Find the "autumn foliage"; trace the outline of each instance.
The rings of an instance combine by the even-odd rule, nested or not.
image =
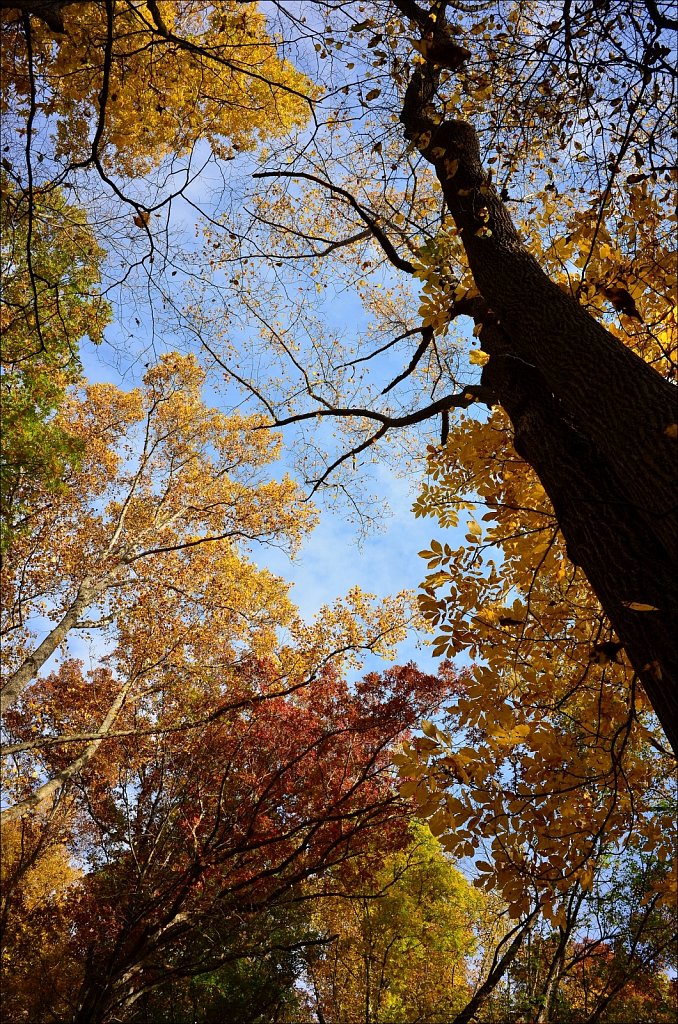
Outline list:
[[[73,964],[66,993],[57,986],[50,1010],[83,1022],[130,1010],[139,996],[171,978],[207,973],[228,961],[266,954],[270,943],[265,916],[301,898],[304,881],[358,854],[377,832],[382,849],[403,842],[403,806],[389,781],[387,747],[440,692],[441,683],[411,670],[392,671],[383,681],[370,677],[352,693],[330,667],[287,698],[272,696],[281,684],[276,664],[253,658],[219,679],[222,707],[210,696],[210,723],[190,729],[176,727],[177,684],[162,698],[134,708],[134,729],[108,742],[59,813],[87,868],[66,893],[70,934],[60,937],[63,955]],[[48,684],[42,703],[54,692],[63,706],[65,691],[77,704],[77,672],[67,665],[55,689]],[[20,937],[12,934],[7,953],[11,967],[19,976],[25,969]],[[60,972],[61,964],[43,956],[39,947],[30,956],[30,972]],[[184,703],[198,716],[206,704],[197,679]],[[58,929],[59,904],[50,898],[42,920]],[[61,758],[46,758],[55,771]]]
[[[675,13],[664,0],[565,3],[407,0],[248,4],[228,0],[0,0],[2,39],[1,441],[3,885],[0,915],[5,1013],[24,1024],[247,1022],[529,1024],[669,1024],[675,1017],[676,927],[676,498],[675,63]],[[367,491],[390,470],[415,478],[413,517],[432,520],[419,593],[376,598],[355,587],[302,618],[286,579],[266,566],[272,547],[294,559],[329,502],[366,528],[384,509]],[[438,673],[385,665],[413,625],[430,643]]]
[[[174,0],[142,5],[95,3],[47,4],[42,7],[60,7],[61,30],[57,34],[39,14],[40,3],[30,24],[30,53],[18,9],[3,11],[3,68],[6,93],[14,98],[11,106],[5,101],[3,109],[8,116],[32,98],[36,103],[35,116],[54,126],[56,149],[53,157],[82,165],[91,160],[92,113],[96,111],[95,131],[106,171],[129,176],[142,174],[168,156],[185,156],[200,138],[206,140],[222,158],[230,159],[235,151],[254,147],[257,134],[276,135],[307,117],[307,79],[287,62],[280,59],[266,29],[264,17],[253,5],[243,6],[226,0],[217,6],[206,2],[179,3]],[[42,87],[39,96],[33,92],[37,76]]]
[[[289,479],[259,481],[260,470],[275,452],[276,441],[253,421],[208,410],[198,396],[203,377],[194,358],[174,356],[147,372],[143,390],[127,394],[107,385],[92,386],[59,414],[84,445],[80,464],[58,496],[46,489],[34,530],[18,533],[6,559],[7,710],[4,719],[11,764],[5,775],[5,795],[15,802],[3,815],[8,834],[7,907],[19,914],[38,878],[60,863],[64,882],[44,895],[40,922],[59,933],[59,958],[42,958],[31,916],[23,926],[36,952],[24,963],[23,932],[9,929],[5,961],[19,978],[13,997],[17,1014],[34,970],[60,972],[64,957],[72,966],[66,988],[55,980],[52,1004],[32,1003],[32,1013],[55,1012],[88,1022],[122,1010],[171,976],[189,977],[268,950],[271,939],[255,922],[286,903],[308,878],[357,855],[377,830],[383,849],[403,842],[407,807],[394,789],[388,747],[438,704],[449,682],[408,669],[395,669],[349,686],[342,675],[362,648],[385,651],[403,631],[403,601],[373,607],[357,590],[309,624],[299,621],[281,580],[250,562],[242,549],[259,539],[296,544],[313,515]],[[100,664],[89,669],[68,654],[71,633],[99,638]],[[41,642],[31,639],[42,613],[51,624]],[[41,672],[51,654],[62,652],[58,668]]]

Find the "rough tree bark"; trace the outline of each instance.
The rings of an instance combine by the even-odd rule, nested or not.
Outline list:
[[[678,440],[674,437],[678,414],[678,390],[618,340],[547,277],[523,243],[502,200],[482,167],[477,131],[467,121],[440,118],[434,107],[439,72],[426,62],[415,69],[406,91],[401,117],[406,135],[433,166],[483,300],[481,345],[491,355],[481,377],[511,418],[517,453],[534,468],[551,501],[572,560],[582,568],[625,649],[675,752],[678,753],[678,646],[676,640],[678,517]],[[432,28],[427,13],[409,0],[394,0],[394,5],[425,33]],[[439,15],[434,31],[445,32]]]

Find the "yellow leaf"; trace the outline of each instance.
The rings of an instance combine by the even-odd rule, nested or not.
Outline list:
[[[434,836],[441,836],[446,831],[450,824],[449,819],[445,812],[439,809],[427,822],[429,828]]]
[[[659,611],[659,609],[652,605],[640,602],[629,602],[623,601],[622,604],[630,610],[641,612]]]
[[[490,358],[489,354],[481,350],[475,349],[471,349],[469,356],[469,360],[473,365],[484,366]]]
[[[590,890],[593,882],[593,866],[591,864],[583,870],[579,878],[579,882],[583,890]]]
[[[469,533],[477,537],[480,537],[482,533],[482,529],[478,523],[474,519],[469,519],[468,523],[468,527]]]

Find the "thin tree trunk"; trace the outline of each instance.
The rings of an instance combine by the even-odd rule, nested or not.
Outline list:
[[[136,674],[121,689],[112,703],[98,730],[101,736],[89,742],[81,754],[62,770],[58,772],[49,780],[41,785],[28,796],[3,810],[2,816],[5,823],[24,817],[49,800],[56,798],[66,782],[89,763],[115,722],[123,706],[130,690],[138,678]]]
[[[571,934],[571,929],[565,930],[561,928],[556,949],[549,965],[540,1007],[535,1020],[535,1024],[546,1024],[550,1019],[551,1011],[562,973],[566,946]]]
[[[87,576],[80,585],[75,597],[59,621],[43,640],[31,655],[26,658],[15,672],[7,678],[0,692],[0,714],[4,714],[15,702],[29,683],[33,680],[45,663],[60,646],[95,597],[101,593],[110,582],[110,577],[106,575],[97,580]]]
[[[468,1024],[478,1012],[490,996],[516,956],[525,936],[528,932],[538,911],[533,911],[516,933],[514,937],[503,956],[494,964],[489,973],[487,978],[461,1012],[452,1020],[449,1024]]]

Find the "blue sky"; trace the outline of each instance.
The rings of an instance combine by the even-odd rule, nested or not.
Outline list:
[[[362,536],[354,523],[348,521],[345,511],[326,506],[320,501],[320,521],[295,559],[279,548],[259,546],[252,551],[252,559],[292,583],[292,597],[304,618],[310,620],[322,605],[330,603],[356,585],[380,599],[407,588],[416,591],[427,569],[417,552],[428,546],[432,537],[440,537],[442,532],[435,520],[415,518],[411,510],[417,488],[417,477],[397,475],[392,466],[380,464],[365,468],[365,477],[361,484],[368,491],[378,494],[382,503],[374,527]],[[120,352],[117,347],[119,330],[114,330],[108,343],[97,349],[85,340],[81,352],[85,374],[90,381],[113,383],[125,389],[134,387],[143,364],[134,365],[134,352]],[[426,634],[412,632],[398,650],[397,662],[415,661],[423,669],[434,672],[436,663],[431,656]],[[279,465],[270,467],[276,475],[287,469],[293,473],[292,457],[288,451]],[[206,396],[209,402],[217,397],[211,389]],[[283,439],[292,442],[292,435],[283,433]],[[375,659],[369,667],[379,667]]]
[[[415,519],[411,509],[424,463],[425,448],[429,438],[422,431],[416,459],[417,468],[406,476],[396,473],[394,454],[390,463],[359,464],[356,476],[356,495],[378,495],[376,523],[365,535],[348,518],[348,510],[319,500],[320,522],[293,563],[280,549],[259,547],[251,553],[255,562],[270,569],[293,584],[292,597],[305,619],[311,619],[322,605],[331,603],[356,585],[379,599],[406,589],[416,591],[427,569],[418,554],[435,536],[454,545],[462,542],[463,529],[444,536],[436,521]],[[122,289],[114,291],[114,321],[107,330],[104,345],[95,348],[86,338],[80,350],[86,377],[91,381],[110,382],[128,390],[140,382],[146,364],[164,349],[191,347],[202,360],[197,339],[177,321],[177,333],[163,324],[158,292],[154,312],[144,303],[143,288]],[[357,337],[367,328],[368,317],[356,292],[328,288],[318,302],[329,329],[346,338]],[[172,222],[178,234],[173,240],[191,264],[200,267],[200,239],[195,236],[196,212],[180,196],[172,206]],[[242,402],[242,394],[219,375],[211,377],[204,391],[205,400],[226,412]],[[435,671],[426,634],[412,635],[399,648],[397,662],[415,661],[424,670]],[[294,454],[301,444],[292,427],[283,431],[284,454],[281,463],[270,470],[277,477],[287,470],[295,477]],[[198,208],[212,209],[214,183],[207,172],[192,180],[191,198]],[[188,279],[181,268],[176,275],[155,278],[155,286],[169,288],[171,299],[181,306],[183,286]],[[381,387],[403,369],[403,352],[390,359],[388,352],[379,359]],[[113,281],[118,275],[112,261],[109,270]],[[262,411],[247,401],[246,411]],[[130,231],[133,247],[141,240]],[[245,327],[242,344],[249,344]]]

